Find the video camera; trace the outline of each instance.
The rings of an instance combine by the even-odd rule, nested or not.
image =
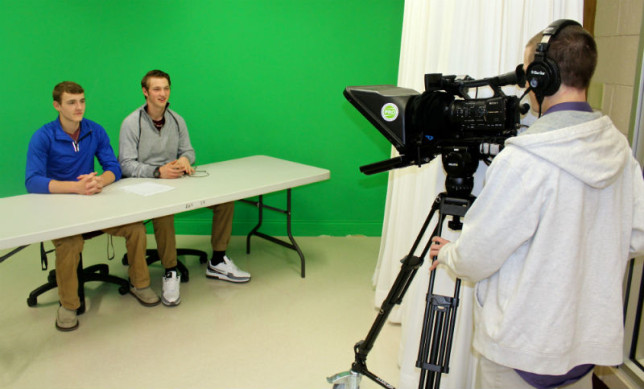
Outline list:
[[[425,74],[425,91],[421,94],[414,90],[390,85],[356,86],[345,87],[344,95],[348,101],[384,135],[399,153],[398,157],[360,167],[361,172],[368,175],[411,165],[421,165],[430,161],[441,153],[446,173],[459,177],[471,176],[477,169],[479,160],[491,158],[501,150],[506,139],[517,134],[521,114],[527,112],[529,108],[527,104],[520,106],[518,97],[505,95],[500,87],[514,84],[523,85],[525,81],[523,66],[519,64],[513,72],[490,78],[475,80],[468,76],[459,79],[455,76],[444,76],[440,74]],[[470,97],[469,91],[474,88],[478,92],[479,87],[490,87],[494,96],[487,98]]]

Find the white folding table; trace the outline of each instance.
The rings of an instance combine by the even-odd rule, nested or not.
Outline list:
[[[172,214],[184,212],[227,202],[241,200],[260,195],[258,202],[245,200],[259,207],[259,223],[247,237],[247,250],[250,250],[250,236],[255,235],[283,245],[297,251],[301,259],[301,275],[305,275],[304,256],[292,237],[290,222],[290,201],[292,188],[329,179],[329,170],[266,156],[257,155],[243,158],[197,166],[197,174],[176,179],[130,178],[122,179],[106,187],[100,194],[89,196],[70,194],[30,194],[0,198],[0,249],[17,248],[0,260],[5,259],[23,247],[32,243],[79,234]],[[281,211],[287,215],[287,229],[291,244],[258,232],[264,208]],[[280,210],[263,204],[262,195],[283,190],[287,190],[287,210]],[[149,195],[133,193],[126,188],[140,188],[150,184],[171,187],[170,191]]]

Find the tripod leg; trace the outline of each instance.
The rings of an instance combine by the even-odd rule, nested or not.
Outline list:
[[[423,319],[423,324],[419,349],[419,358],[417,362],[417,367],[420,362],[420,356],[428,354],[431,344],[426,341],[428,338],[428,332],[432,330],[432,327],[426,325],[426,323],[434,323],[435,310],[430,308],[430,298],[433,291],[435,279],[435,272],[431,272],[429,280],[428,293],[426,299],[426,306]],[[442,232],[442,226],[445,220],[445,216],[440,214],[438,222],[427,245],[423,254],[425,254],[431,244],[431,239],[436,236],[440,236]],[[423,380],[425,371],[421,369],[421,381]]]
[[[434,323],[434,331],[431,341],[431,353],[424,367],[429,370],[428,379],[425,385],[420,388],[440,388],[441,373],[449,374],[449,364],[458,303],[458,295],[461,280],[457,279],[455,285],[455,297],[435,296],[431,299],[432,309],[437,309],[437,318]]]
[[[377,383],[381,386],[387,388],[394,388],[368,370],[366,364],[366,358],[393,308],[396,304],[400,304],[414,277],[418,269],[422,264],[426,251],[422,256],[418,257],[414,255],[427,230],[434,215],[441,203],[439,195],[434,202],[428,215],[408,255],[403,259],[401,269],[395,281],[386,298],[381,305],[381,308],[365,339],[357,343],[354,347],[355,359],[349,372],[336,374],[328,379],[330,383],[338,377],[347,379],[349,373],[355,373],[359,375],[364,375]]]
[[[456,279],[453,297],[437,295],[433,293],[436,272],[434,270],[430,275],[422,332],[420,342],[418,357],[416,364],[421,370],[419,384],[419,389],[430,388],[440,388],[441,373],[449,373],[449,365],[457,308],[459,304],[460,287],[461,279]],[[471,203],[459,199],[454,203],[449,203],[450,199],[445,198],[445,206],[441,205],[439,222],[432,237],[441,235],[443,224],[447,215],[451,215],[459,217],[463,216]],[[423,257],[428,252],[431,244],[431,239],[423,252]],[[453,222],[452,225],[457,226],[459,222]]]
[[[436,339],[439,335],[439,331],[443,318],[443,312],[438,310],[434,309],[433,291],[436,273],[433,271],[430,275],[428,291],[426,298],[426,304],[420,341],[418,358],[416,366],[421,368],[419,383],[419,388],[427,387],[427,384],[434,381],[435,376],[438,371],[438,368],[429,367],[422,361],[421,356],[426,355],[435,355],[437,351],[435,341],[433,345],[432,339]],[[442,232],[442,226],[446,216],[441,215],[432,236],[440,236]],[[427,249],[431,244],[431,237]]]
[[[414,256],[415,251],[422,240],[434,214],[438,207],[439,202],[436,201],[426,219],[408,255],[403,259],[401,269],[386,298],[381,305],[379,314],[367,336],[360,346],[356,348],[356,357],[360,356],[360,359],[366,359],[366,354],[370,351],[388,316],[395,305],[401,302],[418,269],[422,264],[426,252],[419,257]]]

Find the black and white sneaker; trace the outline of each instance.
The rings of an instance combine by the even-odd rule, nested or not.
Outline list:
[[[239,269],[233,262],[232,260],[225,255],[224,257],[224,261],[214,266],[209,262],[206,271],[206,276],[209,278],[214,278],[231,282],[238,283],[244,283],[249,281],[251,277],[249,273]]]

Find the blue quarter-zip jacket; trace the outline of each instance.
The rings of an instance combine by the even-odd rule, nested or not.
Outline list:
[[[110,139],[103,127],[93,121],[86,119],[81,120],[80,132],[78,142],[74,142],[70,136],[63,130],[58,119],[44,125],[34,133],[29,144],[27,156],[25,183],[26,188],[29,193],[49,193],[49,182],[53,179],[61,181],[76,181],[78,176],[95,172],[94,157],[96,157],[104,171],[111,171],[118,181],[121,177],[121,170],[110,143]]]

